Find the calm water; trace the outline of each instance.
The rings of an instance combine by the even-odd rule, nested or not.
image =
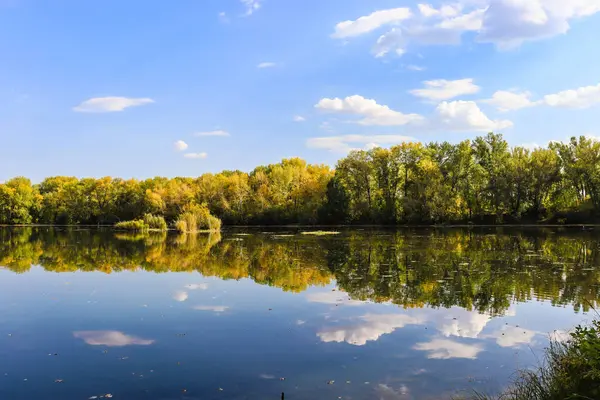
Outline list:
[[[125,235],[106,231],[20,228],[0,230],[0,345],[0,399],[86,399],[110,395],[115,399],[280,399],[282,391],[288,399],[444,399],[474,388],[492,393],[504,387],[516,369],[535,365],[549,338],[593,317],[588,311],[600,297],[600,234],[583,230],[459,230],[347,231],[335,236],[308,236],[293,232],[230,232],[219,235]]]

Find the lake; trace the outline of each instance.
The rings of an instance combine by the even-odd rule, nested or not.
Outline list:
[[[233,230],[211,235],[131,234],[80,228],[0,228],[0,399],[280,399],[283,391],[286,399],[446,399],[478,390],[493,394],[503,388],[518,369],[536,366],[551,336],[561,340],[574,325],[591,320],[600,295],[600,234],[581,228],[555,229],[479,228],[467,229],[344,230],[336,235],[304,235],[296,230],[269,229]]]

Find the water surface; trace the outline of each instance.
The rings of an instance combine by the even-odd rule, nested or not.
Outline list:
[[[136,235],[84,229],[6,228],[0,230],[0,399],[87,399],[109,395],[116,399],[279,399],[283,391],[288,399],[443,399],[475,389],[494,393],[506,385],[516,369],[534,366],[552,334],[560,339],[569,328],[594,317],[590,310],[600,298],[600,236],[592,230],[520,230],[502,229],[381,231],[349,230],[333,236],[307,236],[295,231],[232,231],[217,235]]]

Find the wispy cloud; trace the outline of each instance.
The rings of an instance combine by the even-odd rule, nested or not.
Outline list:
[[[226,311],[230,308],[227,306],[204,306],[200,305],[198,306],[194,306],[193,308],[194,310],[203,311],[209,311],[217,313],[221,313]]]
[[[294,116],[293,120],[296,122],[302,122],[306,121],[306,118],[302,116],[298,115],[297,115],[295,116]]]
[[[190,159],[206,159],[208,155],[206,152],[202,152],[198,153],[188,153],[184,154],[184,157]]]
[[[377,147],[383,147],[386,145],[391,145],[409,141],[414,141],[415,139],[411,137],[400,135],[340,135],[338,136],[330,136],[310,138],[306,142],[308,148],[327,150],[338,153],[347,153],[353,150],[368,150]]]
[[[473,94],[479,92],[480,87],[473,83],[473,79],[448,80],[441,79],[437,80],[432,80],[423,82],[426,88],[411,90],[410,93],[418,97],[419,97],[434,101],[448,100],[459,96]]]
[[[101,97],[97,98],[92,98],[85,101],[72,109],[77,112],[96,113],[119,112],[131,107],[141,106],[154,103],[154,100],[147,98],[137,98],[115,97]]]
[[[276,67],[278,64],[274,62],[262,62],[257,65],[257,68],[261,69],[270,68]]]
[[[207,137],[211,136],[222,137],[229,137],[230,133],[224,130],[215,130],[213,131],[198,132],[193,135],[195,136],[200,137]]]
[[[249,16],[251,15],[260,9],[262,5],[262,0],[240,0],[243,5],[245,6],[246,10],[245,16]]]

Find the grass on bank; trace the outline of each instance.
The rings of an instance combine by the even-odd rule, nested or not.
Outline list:
[[[137,231],[148,231],[152,230],[157,231],[166,231],[168,228],[167,224],[165,220],[162,216],[155,216],[151,214],[145,214],[143,219],[132,220],[128,221],[123,221],[115,224],[115,228],[120,230]]]
[[[175,222],[175,229],[182,233],[190,233],[206,231],[211,232],[216,232],[221,230],[221,220],[218,218],[212,215],[206,206],[200,206],[194,205],[186,209]]]
[[[481,394],[475,394],[471,399],[476,400],[595,400],[600,399],[600,320],[596,320],[588,327],[578,326],[567,341],[552,340],[550,346],[546,351],[543,363],[537,370],[521,371],[518,377],[506,391],[498,396],[492,397]]]

